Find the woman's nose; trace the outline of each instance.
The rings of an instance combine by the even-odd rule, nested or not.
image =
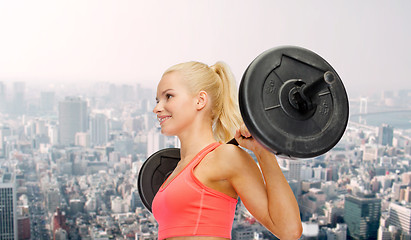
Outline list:
[[[153,113],[157,113],[160,112],[161,106],[160,107],[160,102],[158,102],[154,108],[153,111]]]

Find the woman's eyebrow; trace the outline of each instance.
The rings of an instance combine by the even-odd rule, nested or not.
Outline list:
[[[171,90],[174,90],[172,89],[167,89],[163,91],[162,91],[160,95],[161,96],[165,94],[167,92]],[[158,97],[156,97],[157,102],[158,101]]]
[[[171,90],[174,90],[172,89],[167,89],[165,90],[160,94],[163,95],[167,92]]]

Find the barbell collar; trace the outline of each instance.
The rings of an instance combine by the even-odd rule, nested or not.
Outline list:
[[[305,84],[302,88],[302,92],[305,97],[310,98],[317,94],[321,91],[329,87],[329,85],[333,84],[335,81],[335,77],[334,73],[330,71],[326,71],[321,77],[310,84],[306,85]]]

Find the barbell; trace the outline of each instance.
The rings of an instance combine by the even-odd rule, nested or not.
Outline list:
[[[337,144],[345,131],[348,121],[349,109],[348,98],[343,84],[337,73],[328,62],[317,54],[307,49],[295,46],[283,46],[270,49],[262,53],[253,60],[245,71],[241,80],[239,90],[239,105],[243,121],[253,137],[261,144],[275,154],[292,158],[309,158],[318,156],[327,152]],[[139,193],[143,203],[150,212],[151,204],[159,188],[176,167],[180,159],[180,150],[176,148],[167,148],[152,154],[143,164],[138,175],[138,185]],[[237,144],[235,138],[227,143]]]

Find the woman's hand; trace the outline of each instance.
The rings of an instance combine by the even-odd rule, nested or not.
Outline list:
[[[253,138],[251,134],[245,125],[246,124],[242,124],[239,129],[236,130],[236,133],[234,137],[241,147],[243,147],[252,151],[256,154],[259,154],[263,152],[269,151],[254,138]]]

